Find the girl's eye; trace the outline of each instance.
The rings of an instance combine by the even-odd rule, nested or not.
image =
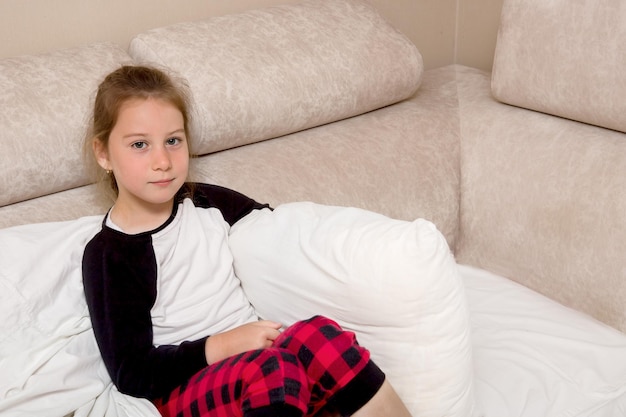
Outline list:
[[[181,142],[181,139],[176,137],[172,137],[172,138],[167,139],[166,143],[171,146],[176,145]]]
[[[147,146],[146,142],[140,141],[130,144],[132,145],[130,146],[136,149],[143,149]]]

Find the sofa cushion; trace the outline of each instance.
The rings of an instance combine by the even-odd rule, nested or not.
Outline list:
[[[76,219],[80,217],[99,214],[103,215],[111,206],[112,202],[102,191],[102,187],[96,183],[80,187],[0,207],[0,229],[18,225],[47,222],[62,221]]]
[[[360,343],[368,348],[414,416],[474,416],[473,378],[468,309],[463,285],[454,260],[444,238],[432,223],[422,219],[410,222],[392,219],[376,213],[359,209],[298,202],[280,205],[273,211],[265,210],[249,216],[235,225],[231,231],[229,243],[233,253],[235,270],[249,299],[261,317],[278,321],[286,325],[316,314],[321,314],[336,320],[345,328],[355,332]]]
[[[626,3],[622,0],[585,0],[572,2],[568,0],[505,0],[503,8],[493,67],[492,87],[494,96],[502,102],[617,130],[626,132],[626,80],[624,73],[626,61]]]
[[[135,59],[171,68],[188,80],[194,97],[196,116],[191,128],[196,137],[195,153],[204,154],[283,135],[366,112],[399,101],[412,95],[418,87],[423,69],[421,55],[411,42],[388,24],[373,8],[363,2],[352,0],[323,1],[311,0],[299,4],[280,6],[155,29],[139,35],[131,41],[130,53]]]
[[[84,47],[69,49],[46,54],[0,59],[0,124],[4,138],[0,155],[0,206],[83,185],[90,181],[84,167],[82,143],[85,133],[93,94],[104,75],[122,63],[131,60],[121,48],[109,43],[100,43]]]

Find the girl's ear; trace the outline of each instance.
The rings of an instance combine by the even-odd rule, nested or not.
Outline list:
[[[111,170],[110,163],[108,155],[108,151],[104,143],[98,138],[94,138],[92,142],[92,146],[93,152],[97,162],[103,169],[108,171]]]

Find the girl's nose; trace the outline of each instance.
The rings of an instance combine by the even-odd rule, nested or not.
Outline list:
[[[153,149],[153,170],[168,170],[171,166],[171,161],[170,156],[167,150],[163,147],[157,147]]]

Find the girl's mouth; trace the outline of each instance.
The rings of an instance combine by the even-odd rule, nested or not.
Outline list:
[[[168,185],[174,181],[174,179],[166,179],[164,180],[154,181],[150,183],[158,186],[164,186]]]

